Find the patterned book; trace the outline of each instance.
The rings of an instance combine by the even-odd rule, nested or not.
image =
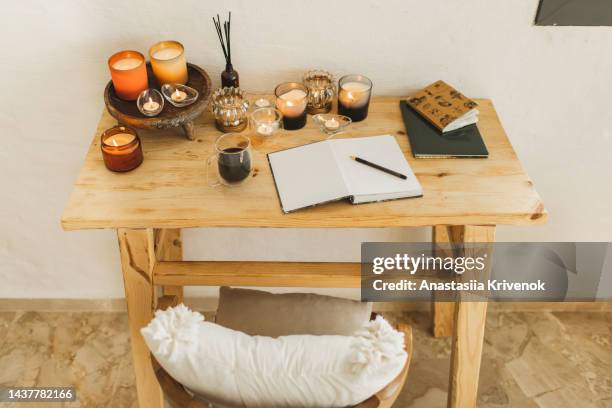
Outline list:
[[[455,89],[443,81],[439,80],[420,91],[406,102],[423,117],[443,133],[455,130],[477,122],[479,113],[476,102],[466,97]]]

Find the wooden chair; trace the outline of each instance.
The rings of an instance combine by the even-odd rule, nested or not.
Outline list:
[[[406,381],[412,356],[412,329],[410,325],[399,323],[396,328],[400,331],[404,333],[405,347],[408,357],[402,370],[389,384],[366,400],[352,407],[346,408],[390,408],[398,397]],[[154,370],[161,387],[167,400],[173,408],[211,408],[208,404],[200,398],[191,396],[180,383],[175,380],[153,358]],[[158,309],[164,309],[170,306],[176,305],[177,299],[172,296],[163,296],[158,303]]]

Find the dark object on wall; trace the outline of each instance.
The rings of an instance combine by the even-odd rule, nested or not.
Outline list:
[[[222,87],[230,87],[239,88],[239,76],[238,72],[234,70],[231,58],[231,13],[230,11],[228,21],[224,21],[223,26],[223,31],[221,28],[220,18],[218,14],[216,21],[213,16],[213,20],[219,38],[226,62],[226,68],[221,74]],[[225,34],[225,39],[223,35],[223,34]]]
[[[540,0],[535,23],[541,26],[612,26],[612,1],[608,0]]]

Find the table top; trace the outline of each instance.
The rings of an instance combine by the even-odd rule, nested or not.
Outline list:
[[[100,133],[117,123],[105,110],[61,220],[65,230],[107,228],[265,227],[322,228],[406,227],[438,225],[521,225],[543,223],[547,218],[547,212],[532,182],[523,169],[502,127],[491,101],[479,100],[480,119],[478,125],[490,154],[489,159],[415,159],[412,155],[401,116],[398,97],[374,97],[371,103],[369,116],[365,121],[352,124],[345,133],[335,138],[367,136],[386,134],[394,135],[424,189],[424,197],[355,205],[343,200],[286,214],[282,212],[267,159],[266,153],[325,139],[309,115],[307,126],[299,131],[287,131],[268,139],[253,136],[255,170],[251,180],[238,187],[209,187],[206,176],[206,160],[213,152],[213,142],[220,135],[209,112],[195,120],[196,141],[188,141],[180,130],[140,131],[145,159],[140,167],[128,173],[114,173],[105,169],[100,150]]]

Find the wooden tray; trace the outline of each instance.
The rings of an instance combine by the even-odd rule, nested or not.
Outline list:
[[[193,120],[204,112],[207,106],[211,92],[211,81],[205,70],[193,64],[187,63],[189,80],[186,84],[199,92],[198,99],[191,105],[181,108],[176,107],[166,100],[162,111],[158,116],[148,117],[142,114],[138,109],[135,101],[126,101],[119,98],[115,91],[111,80],[107,85],[104,92],[104,99],[108,112],[122,124],[136,128],[157,130],[178,127],[182,127],[187,137],[191,140],[195,138]],[[150,88],[155,88],[161,92],[160,87],[152,71],[150,64],[148,62],[147,69]]]

